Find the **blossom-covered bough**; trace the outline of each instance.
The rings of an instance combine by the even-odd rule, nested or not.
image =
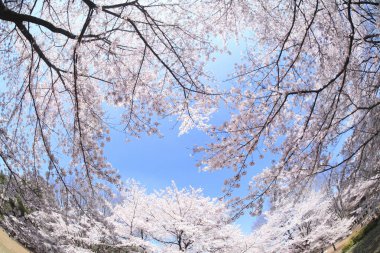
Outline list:
[[[113,3],[106,1],[37,1],[0,1],[0,50],[1,54],[0,75],[4,78],[0,100],[1,104],[1,159],[6,171],[16,180],[21,174],[31,170],[36,175],[46,173],[49,181],[63,185],[67,194],[74,196],[74,188],[70,184],[72,178],[85,189],[94,192],[105,189],[104,184],[119,184],[119,176],[104,157],[103,148],[109,137],[110,128],[115,126],[115,120],[108,115],[110,107],[120,107],[123,111],[119,124],[128,137],[138,136],[142,133],[159,134],[157,117],[175,116],[182,121],[181,131],[185,132],[194,127],[206,128],[209,114],[215,110],[217,94],[203,83],[208,79],[203,67],[210,54],[219,50],[211,41],[215,36],[227,33],[228,21],[221,19],[228,6],[218,2],[208,4],[216,11],[208,12],[205,7],[206,2],[198,1],[124,1]]]
[[[237,172],[234,177],[226,181],[226,195],[230,195],[233,189],[240,186],[240,179],[252,170],[260,157],[274,157],[273,164],[253,179],[250,185],[250,194],[233,199],[237,208],[237,217],[242,213],[238,211],[250,208],[253,215],[259,213],[263,206],[265,196],[285,196],[286,192],[308,188],[316,178],[322,178],[333,187],[346,185],[360,178],[379,180],[380,100],[379,50],[380,42],[379,17],[379,1],[293,1],[250,1],[244,13],[247,17],[247,26],[254,31],[244,35],[254,42],[244,63],[239,66],[235,77],[239,84],[232,87],[229,102],[232,108],[230,120],[219,127],[211,128],[210,133],[216,140],[207,146],[196,149],[207,154],[202,162],[207,170],[215,170],[223,168],[232,168]],[[266,152],[274,154],[270,156]]]

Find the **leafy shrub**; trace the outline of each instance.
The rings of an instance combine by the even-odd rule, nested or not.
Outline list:
[[[29,213],[29,211],[27,207],[24,204],[20,196],[18,196],[14,199],[15,198],[4,199],[2,200],[2,204],[0,207],[0,213],[2,216],[7,215],[14,215],[23,217],[24,216]]]
[[[0,173],[0,184],[5,184],[7,181],[7,179],[5,175],[1,170]]]
[[[19,211],[21,216],[26,216],[24,215],[28,213],[28,211],[26,207],[22,201],[21,197],[19,196],[18,195],[16,199],[17,207],[18,211]]]

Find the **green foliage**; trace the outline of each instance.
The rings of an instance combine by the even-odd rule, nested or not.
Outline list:
[[[20,211],[21,216],[25,216],[26,213],[27,215],[28,211],[22,200],[20,196],[17,196],[16,200],[17,206],[18,211]]]
[[[0,215],[2,216],[11,214],[14,215],[18,215],[22,217],[29,213],[29,211],[27,207],[24,204],[20,196],[18,196],[14,199],[15,198],[4,199],[2,200],[2,204],[0,207]],[[0,219],[2,218],[4,217],[0,217]]]
[[[2,185],[6,183],[7,181],[6,175],[1,171],[0,172],[0,185]]]
[[[2,200],[1,206],[0,208],[0,212],[2,216],[5,215],[6,215],[12,212],[13,210],[12,204],[11,206],[12,201],[6,200]]]
[[[363,239],[354,246],[350,252],[351,253],[380,253],[380,222],[377,222],[377,227],[376,227],[367,233]]]
[[[11,210],[15,209],[16,206],[14,201],[13,198],[9,198],[8,202],[11,209]]]

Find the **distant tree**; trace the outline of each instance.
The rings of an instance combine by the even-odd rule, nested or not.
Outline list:
[[[340,218],[334,211],[332,207],[333,202],[331,198],[320,192],[311,191],[298,202],[293,202],[292,199],[285,199],[273,206],[270,211],[265,212],[264,216],[267,222],[251,234],[253,252],[319,252],[334,244],[337,240],[345,236],[349,233],[353,218]]]
[[[119,196],[120,200],[113,206],[110,202],[111,215],[106,219],[114,225],[115,232],[122,237],[135,239],[138,238],[140,242],[138,245],[142,246],[150,240],[148,231],[150,225],[148,217],[150,212],[155,212],[152,208],[152,204],[153,199],[148,196],[144,187],[133,180],[128,180],[126,184],[126,188],[121,191]]]
[[[342,215],[351,216],[355,219],[355,223],[359,224],[378,215],[380,204],[380,183],[378,180],[368,179],[364,178],[353,183],[346,185],[346,187],[342,187],[339,192],[336,193],[335,202],[335,207]]]
[[[208,198],[203,196],[201,190],[192,188],[179,190],[174,184],[172,186],[150,195],[143,195],[144,191],[140,186],[136,185],[123,194],[122,201],[113,208],[113,215],[110,217],[120,235],[132,235],[148,241],[156,241],[160,246],[158,252],[225,252],[243,252],[244,244],[243,236],[237,227],[231,223],[229,212],[225,205],[217,200]]]

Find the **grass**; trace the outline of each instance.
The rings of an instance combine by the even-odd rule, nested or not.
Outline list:
[[[380,220],[378,219],[375,224],[376,225],[372,225],[371,229],[368,229],[362,239],[358,241],[357,242],[348,252],[349,253],[380,253]]]
[[[355,244],[351,238],[343,247],[341,252],[344,253],[345,253],[351,249]]]
[[[349,240],[345,244],[342,249],[341,253],[380,253],[380,218],[372,221],[366,226],[353,234]]]

